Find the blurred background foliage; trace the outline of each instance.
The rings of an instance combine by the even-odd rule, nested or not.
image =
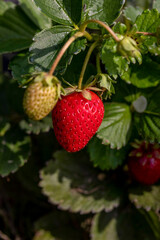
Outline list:
[[[20,46],[20,50],[17,45],[16,53],[0,55],[0,172],[0,239],[5,240],[84,240],[92,239],[95,240],[137,240],[142,239],[149,240],[160,239],[158,212],[155,215],[155,210],[160,208],[160,202],[154,207],[155,200],[154,197],[160,200],[159,187],[143,188],[139,189],[135,188],[128,190],[127,184],[131,181],[127,172],[123,171],[126,155],[130,149],[130,146],[122,149],[116,152],[101,144],[97,138],[93,139],[80,155],[74,153],[72,157],[62,151],[54,136],[51,119],[50,115],[41,121],[37,122],[28,120],[23,111],[22,104],[22,100],[24,89],[19,88],[16,80],[12,78],[11,68],[17,80],[25,73],[31,71],[32,66],[25,65],[25,57],[23,61],[18,61],[15,55],[20,52],[20,57],[26,56],[26,46]],[[150,0],[128,0],[125,6],[134,6],[140,14],[144,9],[151,8],[153,2]],[[36,22],[32,23],[30,35],[26,37],[26,44],[30,44],[35,33],[39,32],[43,24],[52,24],[47,20],[36,25]],[[139,206],[146,208],[148,203],[146,198],[142,199],[138,196],[146,192],[154,192],[151,206],[155,209],[153,211],[149,205],[146,213],[142,207],[139,211]],[[66,81],[72,75],[75,81],[78,70],[73,62],[68,68],[66,72]],[[93,74],[94,66],[92,61],[86,73],[86,78]],[[25,13],[24,9],[18,9],[18,14],[23,13],[26,19],[28,17],[27,12]],[[104,165],[104,158],[102,158],[102,153],[109,158],[107,164]],[[129,19],[121,16],[126,25],[130,23]],[[11,39],[7,39],[10,43],[11,47],[16,47]],[[83,58],[83,51],[79,56],[75,56],[78,60]],[[97,168],[96,159],[100,159],[101,162]],[[115,160],[114,165],[110,163],[114,157]],[[73,67],[75,70],[73,76],[71,70]],[[137,130],[133,133],[137,136]],[[109,170],[106,177],[106,169]],[[57,190],[57,196],[53,195]],[[131,13],[132,8],[126,15]],[[113,209],[117,206],[120,206],[115,210]],[[120,94],[117,98],[121,99]],[[54,184],[50,184],[54,180]],[[108,200],[105,196],[109,196]],[[84,214],[79,214],[78,211]]]

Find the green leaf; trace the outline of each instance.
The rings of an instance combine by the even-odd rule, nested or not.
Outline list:
[[[116,94],[112,96],[112,101],[115,102],[120,102],[124,103],[129,102],[127,103],[132,103],[140,97],[140,96],[145,95],[144,92],[147,89],[139,89],[134,86],[131,84],[124,81],[118,81],[116,85],[115,83],[115,90]]]
[[[115,148],[119,149],[124,146],[125,146],[128,140],[130,130],[131,126],[131,114],[129,106],[125,104],[121,103],[107,103],[103,106],[105,107],[105,112],[103,120],[101,125],[99,129],[98,128],[97,137],[101,139],[102,139],[104,144],[110,144],[111,148]]]
[[[96,169],[92,168],[88,160],[86,154],[81,153],[71,154],[64,151],[59,151],[54,154],[56,161],[50,161],[46,168],[42,169],[41,174],[41,179],[40,186],[42,187],[43,193],[49,197],[49,201],[54,204],[58,204],[62,210],[70,210],[73,212],[89,213],[90,212],[99,212],[103,210],[110,211],[119,205],[121,198],[122,190],[113,182],[109,176],[104,176],[102,179]]]
[[[160,209],[160,200],[159,202],[160,196],[160,185],[158,184],[159,185],[145,186],[137,186],[130,188],[129,193],[129,198],[132,203],[138,208],[142,208],[148,211],[152,210],[158,214],[158,213]]]
[[[40,11],[35,4],[34,1],[30,0],[20,0],[18,1],[22,4],[20,6],[28,17],[33,21],[36,26],[41,29],[46,28],[50,28],[52,26],[52,22],[50,18],[49,18]]]
[[[39,33],[35,36],[34,42],[31,47],[30,50],[32,54],[31,59],[30,57],[31,62],[35,64],[36,65],[38,70],[41,70],[48,71],[52,65],[58,53],[68,38],[67,38],[69,34],[73,30],[71,27],[67,26],[61,26],[59,25],[43,31]],[[67,51],[64,55],[60,63],[59,64],[57,69],[61,70],[59,71],[64,71],[64,70],[74,54],[76,54],[85,49],[86,39],[77,39],[74,43],[73,42]]]
[[[52,120],[51,116],[48,116],[40,121],[34,121],[30,120],[26,121],[27,120],[22,120],[20,123],[20,127],[23,131],[24,129],[26,133],[29,134],[34,133],[32,134],[37,134],[37,135],[41,132],[48,132],[52,127]]]
[[[160,54],[159,38],[158,34],[160,33],[158,33],[159,29],[158,31],[159,27],[156,32],[157,37],[153,36],[138,35],[136,36],[137,38],[137,42],[140,44],[138,45],[141,52],[141,53],[145,54],[149,53],[148,52],[152,54],[152,56],[154,55],[156,56]]]
[[[62,47],[66,37],[72,30],[72,28],[71,27],[63,26],[55,26],[49,29],[45,30],[44,30],[36,35],[35,34],[34,42],[30,48],[32,55],[30,59],[32,63],[36,64],[38,68],[46,70],[50,68],[52,64],[54,59],[61,48]]]
[[[153,61],[148,57],[147,58],[143,58],[143,63],[140,67],[139,64],[133,65],[131,65],[128,71],[121,76],[122,79],[129,83],[130,83],[139,88],[144,88],[153,87],[157,86],[160,82],[159,71],[160,73],[160,68],[159,64]]]
[[[140,15],[142,13],[143,9],[139,7],[134,7],[130,5],[131,6],[128,6],[124,9],[123,14],[127,19],[133,23],[134,23],[138,15]]]
[[[18,170],[18,168],[24,165],[27,161],[29,157],[30,153],[30,138],[28,137],[24,137],[24,136],[19,130],[15,129],[11,129],[11,130],[7,132],[3,138],[1,136],[0,141],[0,175],[4,177],[11,173],[13,173]]]
[[[52,236],[51,240],[69,240],[73,239],[78,240],[84,239],[83,238],[81,231],[77,231],[73,223],[74,215],[72,215],[70,216],[68,212],[54,210],[54,211],[40,218],[35,224],[35,230],[38,231],[34,239],[35,240],[45,240],[45,238],[37,238],[40,236],[48,237],[50,236],[51,237]],[[76,219],[75,219],[77,224],[80,224],[79,221],[83,217],[77,216],[76,215]],[[46,238],[46,240],[50,240],[50,238]],[[37,234],[38,236],[36,239]],[[57,220],[58,218],[58,222]]]
[[[108,24],[109,25],[113,23],[120,14],[122,8],[124,3],[124,0],[100,0],[95,2],[94,0],[84,0],[83,3],[83,9],[82,16],[82,20],[95,19],[100,20]]]
[[[9,66],[12,71],[12,75],[14,79],[18,81],[19,85],[24,85],[22,84],[26,82],[26,77],[25,79],[24,75],[29,74],[33,72],[34,72],[34,67],[33,65],[29,63],[29,54],[27,53],[19,53],[21,54],[17,54],[10,62]]]
[[[1,8],[0,13],[0,53],[5,53],[10,52],[17,51],[28,48],[32,42],[32,39],[37,29],[35,25],[33,23],[24,13],[20,8],[20,7],[10,3],[11,2],[5,2],[1,0],[0,0],[0,4]]]
[[[156,240],[156,239],[152,232],[149,225],[146,221],[144,217],[137,211],[132,209],[128,207],[126,210],[120,211],[116,210],[110,213],[104,213],[104,212],[96,214],[93,221],[91,230],[92,240],[105,240],[103,239],[112,240],[135,240],[135,239],[139,240],[143,239],[148,240]]]
[[[122,35],[126,35],[125,34],[127,30],[127,26],[125,24],[118,22],[112,27],[114,28],[112,28],[114,32]]]
[[[157,92],[153,92],[152,96],[151,97],[148,101],[148,105],[146,110],[142,113],[144,114],[138,114],[138,112],[135,116],[135,120],[136,126],[138,130],[140,135],[145,139],[148,139],[149,141],[156,142],[156,141],[160,143],[160,114],[159,101],[159,97],[160,91],[158,90]]]
[[[76,24],[80,21],[82,8],[82,1],[78,0],[44,0],[34,0],[37,6],[40,7],[41,11],[45,13],[45,14],[56,22],[62,24],[71,26]]]
[[[15,4],[11,2],[9,2],[5,3],[5,2],[1,0],[0,3],[1,3],[0,14],[1,15],[3,15],[5,12],[6,11],[10,8],[14,8],[15,6]]]
[[[120,150],[111,149],[109,146],[103,145],[99,139],[95,137],[89,142],[88,146],[88,150],[90,157],[91,161],[93,162],[95,167],[99,167],[103,170],[106,170],[115,169],[120,165],[122,165],[126,157],[127,153],[126,149],[124,148],[123,148]]]
[[[153,211],[146,211],[142,209],[140,209],[140,211],[145,217],[148,223],[152,229],[153,232],[157,239],[160,239],[160,230],[159,225],[160,227],[160,222],[159,213],[158,215]]]
[[[157,29],[160,24],[160,15],[158,11],[159,10],[154,9],[152,10],[145,10],[142,14],[138,16],[135,22],[135,23],[137,27],[137,31],[147,32],[151,32],[152,33],[156,32]]]
[[[103,64],[105,64],[106,69],[110,75],[116,78],[118,74],[119,75],[121,76],[121,75],[128,70],[128,63],[127,59],[123,56],[120,55],[117,51],[117,44],[114,40],[113,38],[110,38],[105,41],[103,46],[102,49],[101,56]]]

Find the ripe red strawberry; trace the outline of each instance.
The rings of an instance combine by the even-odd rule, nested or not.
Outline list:
[[[91,96],[91,100],[87,100],[82,94],[82,92],[75,92],[70,94],[66,96],[63,96],[61,100],[60,99],[52,112],[52,117],[54,130],[56,137],[58,141],[63,147],[65,149],[69,152],[75,152],[80,150],[85,147],[88,142],[93,136],[96,132],[101,124],[104,114],[104,108],[103,103],[101,100],[94,92],[88,91]]]
[[[148,185],[152,184],[158,181],[160,177],[160,149],[159,145],[148,143],[144,141],[137,145],[137,148],[130,153],[130,157],[128,165],[131,173],[134,178],[141,183]]]

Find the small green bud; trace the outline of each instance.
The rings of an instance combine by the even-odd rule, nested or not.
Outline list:
[[[142,56],[138,48],[136,41],[134,40],[130,37],[124,37],[118,44],[118,51],[130,61],[133,63],[137,62],[136,61],[136,59],[139,63],[140,65],[142,62]]]

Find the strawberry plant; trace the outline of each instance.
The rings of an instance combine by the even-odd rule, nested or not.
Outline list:
[[[133,240],[137,239],[154,240],[160,240],[160,99],[160,0],[143,0],[139,1],[125,0],[99,0],[95,1],[87,0],[28,0],[10,1],[0,0],[0,101],[0,205],[0,239],[5,240],[105,240]]]

